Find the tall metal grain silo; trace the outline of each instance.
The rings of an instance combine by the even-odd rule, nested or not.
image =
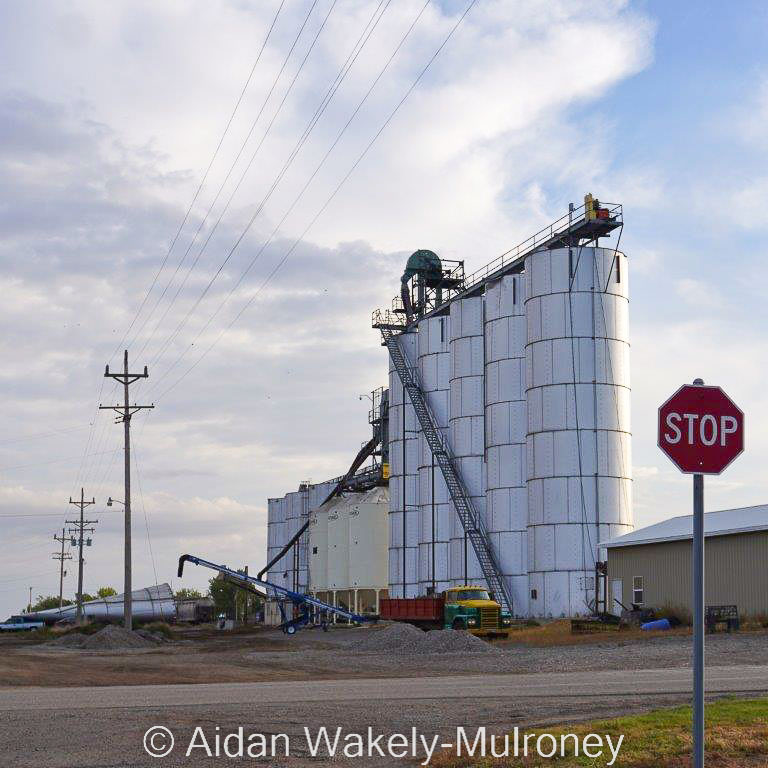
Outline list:
[[[277,545],[278,537],[278,525],[277,514],[278,498],[269,498],[267,502],[268,521],[267,524],[267,563],[271,562],[278,553],[279,549]],[[266,577],[268,581],[275,583],[278,573],[276,564],[267,572]]]
[[[526,258],[526,312],[528,339],[526,350],[527,461],[529,577],[531,614],[545,616],[587,614],[594,601],[597,542],[632,528],[627,264],[625,256],[610,249],[591,247],[572,247],[535,252]]]
[[[455,459],[456,468],[478,513],[485,516],[484,418],[484,347],[483,296],[454,300],[450,305],[450,357],[451,361],[449,426],[450,442]],[[472,546],[466,538],[463,527],[451,503],[451,535],[449,551],[449,577],[453,585],[482,581],[482,573]]]
[[[428,588],[434,587],[438,592],[450,586],[448,566],[448,552],[451,535],[451,515],[450,498],[443,474],[435,460],[424,434],[419,432],[419,498],[420,520],[419,555],[419,594],[426,594]],[[418,323],[418,362],[420,381],[428,404],[445,439],[449,439],[450,372],[451,368],[449,344],[450,334],[450,315],[425,317]]]
[[[296,544],[297,549],[296,553],[297,559],[297,583],[298,591],[304,593],[308,591],[309,585],[309,567],[308,544],[308,535],[306,531]],[[309,492],[310,488],[307,483],[302,483],[299,487],[297,504],[299,508],[298,521],[298,530],[304,527],[309,518]]]
[[[487,528],[504,577],[511,592],[515,615],[527,616],[529,592],[527,556],[528,504],[526,482],[526,436],[527,430],[526,407],[525,351],[527,338],[525,310],[525,277],[521,274],[505,276],[485,287],[485,434],[487,477],[486,510]]]
[[[419,455],[418,424],[411,402],[390,359],[389,382],[390,397],[389,412],[389,464],[390,468],[389,487],[390,494],[389,521],[389,552],[388,567],[390,591],[393,597],[416,597],[419,593],[418,550],[420,529],[419,520],[418,477]],[[409,364],[417,366],[417,331],[409,331],[400,334],[398,341]]]

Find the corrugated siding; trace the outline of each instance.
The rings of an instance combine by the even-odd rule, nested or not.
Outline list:
[[[706,605],[737,604],[740,615],[768,613],[768,530],[759,532],[711,537],[706,540],[705,555]],[[613,581],[620,578],[622,582],[623,603],[628,606],[632,599],[633,576],[642,576],[644,581],[644,603],[646,607],[678,606],[691,610],[691,541],[678,541],[613,548],[608,550],[608,589],[610,595]]]

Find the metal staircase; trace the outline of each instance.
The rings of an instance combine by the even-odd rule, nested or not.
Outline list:
[[[423,433],[435,459],[441,470],[456,511],[476,555],[488,587],[502,607],[513,614],[512,599],[494,554],[484,522],[475,508],[453,463],[452,454],[438,427],[422,391],[416,372],[411,369],[401,349],[391,316],[386,312],[387,317],[380,315],[374,319],[374,326],[379,328],[396,370],[405,389],[409,396]]]

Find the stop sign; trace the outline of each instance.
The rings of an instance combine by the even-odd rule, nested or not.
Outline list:
[[[742,412],[719,386],[685,385],[678,389],[658,410],[658,445],[683,473],[720,474],[744,449],[744,417]]]

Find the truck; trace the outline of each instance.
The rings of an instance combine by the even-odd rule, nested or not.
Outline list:
[[[502,610],[501,605],[495,601],[485,588],[478,586],[450,587],[439,595],[410,598],[381,598],[380,603],[380,619],[407,622],[426,630],[431,629],[445,629],[464,630],[474,635],[489,637],[507,637],[512,627],[512,616],[507,612]]]
[[[3,623],[0,623],[0,631],[28,631],[42,629],[45,625],[44,621],[37,620],[33,620],[23,615],[16,615],[11,617]]]

